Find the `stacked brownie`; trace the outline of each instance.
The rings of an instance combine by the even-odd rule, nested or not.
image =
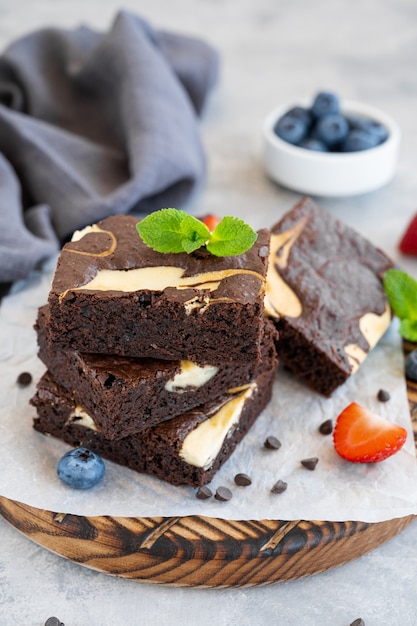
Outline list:
[[[277,334],[274,325],[264,317],[264,299],[270,235],[268,230],[259,231],[257,241],[249,251],[236,257],[214,257],[204,249],[188,254],[162,254],[149,249],[138,236],[135,217],[115,216],[77,233],[61,252],[47,305],[40,309],[36,325],[40,356],[48,370],[41,380],[32,402],[38,413],[33,426],[40,432],[58,437],[74,446],[86,446],[105,457],[136,470],[154,475],[173,484],[203,485],[211,480],[215,473],[228,458],[270,399],[273,379],[277,363],[275,345]]]
[[[256,243],[247,253],[234,257],[217,258],[202,248],[190,254],[161,254],[148,248],[138,236],[135,217],[115,216],[77,233],[61,252],[47,305],[40,309],[36,325],[40,357],[48,368],[32,401],[39,413],[33,424],[38,431],[58,437],[74,446],[87,446],[103,456],[141,472],[149,473],[173,484],[203,485],[211,480],[218,469],[226,461],[269,400],[278,357],[283,364],[314,390],[328,397],[356,371],[389,326],[392,315],[382,284],[383,273],[394,264],[386,255],[358,233],[316,205],[311,199],[304,198],[270,229],[259,231]]]

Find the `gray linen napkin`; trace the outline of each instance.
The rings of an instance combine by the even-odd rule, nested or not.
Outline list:
[[[0,58],[0,284],[25,277],[36,264],[56,251],[61,243],[75,230],[110,215],[130,212],[145,213],[168,206],[181,208],[200,187],[205,177],[205,158],[198,127],[198,118],[218,75],[218,55],[210,45],[199,39],[153,29],[146,21],[131,13],[122,10],[116,17],[108,32],[102,34],[83,26],[73,30],[46,28],[31,34],[10,45]]]

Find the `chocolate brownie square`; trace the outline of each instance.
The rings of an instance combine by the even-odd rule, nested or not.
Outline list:
[[[198,365],[189,361],[173,361],[83,353],[73,349],[62,349],[52,342],[48,342],[49,328],[49,311],[47,305],[39,309],[36,326],[39,348],[39,356],[56,381],[71,393],[71,397],[91,415],[104,437],[111,440],[123,438],[190,410],[206,401],[216,398],[231,388],[246,384],[267,368],[272,368],[276,362],[275,338],[277,334],[272,322],[267,321],[262,348],[262,360],[242,361],[236,364]]]
[[[186,484],[196,487],[208,483],[233,452],[270,399],[275,371],[275,366],[260,374],[251,382],[222,395],[214,400],[152,428],[146,429],[137,434],[115,441],[106,439],[93,420],[74,400],[69,392],[57,383],[49,372],[44,375],[31,402],[37,409],[38,416],[34,420],[34,428],[39,432],[57,437],[75,447],[84,446],[108,459],[142,473],[148,473],[174,485]]]
[[[328,396],[351,375],[355,372],[390,325],[392,315],[383,287],[382,280],[384,272],[394,265],[388,257],[365,238],[318,206],[310,198],[304,198],[271,229],[271,242],[265,302],[267,314],[274,320],[279,333],[279,340],[277,344],[278,357],[283,364],[321,394]]]
[[[59,259],[49,297],[51,341],[63,348],[71,348],[83,352],[112,354],[173,360],[187,360],[202,364],[236,363],[242,360],[260,359],[263,330],[265,282],[269,249],[269,233],[267,229],[259,231],[257,241],[249,251],[238,256],[218,257],[212,255],[204,248],[191,253],[165,254],[155,252],[144,244],[136,230],[137,219],[131,216],[112,216],[75,234],[74,240],[64,246]]]

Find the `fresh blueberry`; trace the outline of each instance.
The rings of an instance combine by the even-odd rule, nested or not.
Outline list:
[[[276,135],[288,143],[297,144],[306,136],[308,130],[308,126],[302,119],[284,114],[277,122],[274,128]]]
[[[350,131],[342,145],[342,150],[345,152],[352,152],[365,150],[373,148],[377,146],[379,142],[376,136],[370,133],[359,129],[355,129]]]
[[[300,106],[294,106],[286,112],[285,116],[291,118],[300,119],[306,126],[310,125],[312,121],[312,117],[311,113],[307,108]]]
[[[328,152],[328,149],[326,145],[321,141],[312,137],[307,137],[300,142],[299,146],[306,149],[314,151],[323,152]]]
[[[102,478],[105,471],[105,467],[102,459],[98,455],[86,448],[82,447],[67,452],[59,461],[57,467],[57,473],[59,478],[65,483],[73,488],[82,489],[89,489],[98,483]]]
[[[373,120],[368,120],[365,130],[366,130],[371,134],[376,136],[379,144],[387,140],[388,136],[388,132],[386,128],[380,123]]]
[[[326,115],[333,114],[338,114],[340,111],[340,106],[339,99],[337,95],[331,92],[323,92],[318,93],[315,97],[312,104],[311,111],[314,117],[319,118]]]
[[[368,118],[363,118],[359,116],[350,116],[348,120],[350,129],[355,130],[361,130],[375,136],[377,140],[378,144],[383,143],[388,137],[388,131],[384,125],[372,119]]]
[[[347,137],[349,130],[348,122],[346,121],[345,117],[339,114],[331,114],[323,117],[318,120],[315,129],[315,137],[323,142],[330,148],[332,148],[343,141]]]
[[[405,364],[405,369],[406,377],[411,380],[417,381],[417,348],[409,353],[406,359]]]

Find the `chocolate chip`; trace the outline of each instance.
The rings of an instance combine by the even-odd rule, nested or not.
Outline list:
[[[51,617],[47,619],[44,626],[66,626],[56,617]]]
[[[211,490],[207,485],[200,487],[199,488],[196,493],[196,498],[203,500],[205,500],[211,498],[213,494]]]
[[[28,372],[24,372],[20,373],[17,379],[17,384],[20,386],[24,387],[30,385],[32,381],[32,375]]]
[[[148,308],[151,304],[152,302],[150,294],[146,293],[142,293],[139,297],[139,308],[142,309]]]
[[[380,402],[386,402],[390,400],[390,396],[389,392],[383,389],[381,389],[378,391],[377,398]]]
[[[268,436],[264,443],[264,447],[268,449],[274,450],[278,450],[281,446],[281,442],[274,436]]]
[[[252,484],[252,479],[246,474],[242,473],[238,473],[234,478],[235,483],[240,486],[248,486]]]
[[[365,626],[365,622],[364,621],[362,618],[357,618],[349,625],[352,626]]]
[[[307,469],[311,471],[315,469],[319,459],[316,457],[310,457],[312,458],[308,458],[301,460],[301,464]]]
[[[226,487],[220,486],[216,491],[215,496],[214,496],[216,500],[221,501],[229,501],[232,497],[232,492]]]
[[[104,387],[106,387],[106,389],[110,389],[115,381],[116,379],[116,377],[112,374],[108,374],[108,375],[105,381],[104,382]]]
[[[319,427],[319,432],[324,435],[328,435],[332,433],[333,429],[333,423],[331,419],[328,419],[322,423]]]
[[[274,484],[275,485],[271,488],[271,492],[275,494],[280,494],[284,492],[287,488],[287,486],[288,486],[286,482],[280,479]]]

